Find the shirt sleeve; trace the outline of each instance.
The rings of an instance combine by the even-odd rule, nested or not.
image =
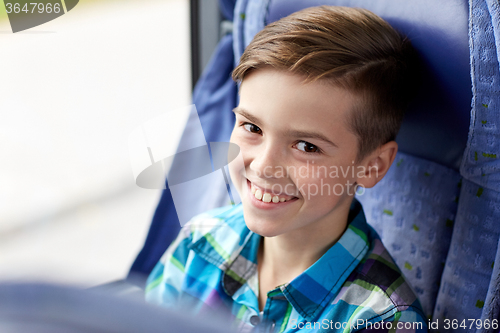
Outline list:
[[[186,265],[189,259],[190,251],[189,246],[192,241],[192,236],[190,224],[188,222],[180,231],[177,237],[168,248],[154,268],[148,278],[146,284],[145,297],[147,302],[160,305],[167,307],[171,307],[175,306],[181,294],[182,286],[185,276],[185,271]]]

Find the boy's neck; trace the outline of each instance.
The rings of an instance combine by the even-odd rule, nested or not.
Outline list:
[[[312,228],[310,227],[304,230],[299,229],[289,233],[273,237],[263,237],[259,250],[258,259],[259,283],[259,306],[262,310],[265,304],[267,297],[267,293],[278,286],[289,282],[301,274],[324,255],[330,247],[334,245],[340,238],[347,227],[350,204],[351,200],[348,205],[341,207],[330,221],[316,225]]]
[[[329,248],[335,244],[344,232],[347,226],[347,214],[341,223],[336,225],[330,229],[323,229],[318,233],[283,235],[272,237],[263,237],[261,245],[261,253],[262,263],[266,265],[268,264],[273,276],[278,280],[280,276],[284,280],[274,286],[276,286],[290,281],[294,278],[299,275],[323,256]]]

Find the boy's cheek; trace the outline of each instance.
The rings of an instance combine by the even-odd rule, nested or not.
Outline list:
[[[238,162],[239,158],[238,156],[237,158],[230,163],[229,163],[228,167],[231,179],[239,189],[240,185],[241,187],[242,169],[242,163]],[[241,151],[240,154],[241,156]]]
[[[242,151],[243,150],[239,149],[239,153],[228,165],[229,174],[232,182],[237,190],[241,196],[242,195],[246,185],[246,180],[245,163],[243,157]]]
[[[317,202],[326,201],[331,202],[335,201],[335,198],[341,197],[347,195],[354,195],[354,190],[353,186],[354,182],[350,179],[339,178],[319,177],[314,178],[311,174],[311,178],[300,178],[295,181],[298,190],[306,201]]]

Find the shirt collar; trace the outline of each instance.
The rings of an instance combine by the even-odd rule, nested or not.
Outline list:
[[[331,301],[337,294],[348,277],[354,270],[368,251],[370,243],[369,236],[370,232],[361,205],[357,200],[353,199],[348,219],[349,224],[346,230],[339,240],[314,264],[288,284],[280,286],[281,291],[299,314],[308,321],[313,320]],[[239,237],[228,237],[228,230],[219,226],[214,228],[208,233],[196,241],[191,247],[196,253],[217,266],[225,273],[222,282],[224,289],[229,296],[233,296],[236,292],[257,271],[257,254],[261,237],[247,229],[243,219],[243,212],[241,204],[230,211],[231,217],[221,215],[216,217],[224,221],[223,225],[229,227],[232,233],[239,235]],[[230,255],[221,255],[222,250]]]

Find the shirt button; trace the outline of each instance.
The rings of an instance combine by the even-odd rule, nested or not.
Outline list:
[[[254,315],[255,316],[251,316],[250,318],[250,322],[253,326],[257,326],[260,322],[260,318],[259,317]]]

